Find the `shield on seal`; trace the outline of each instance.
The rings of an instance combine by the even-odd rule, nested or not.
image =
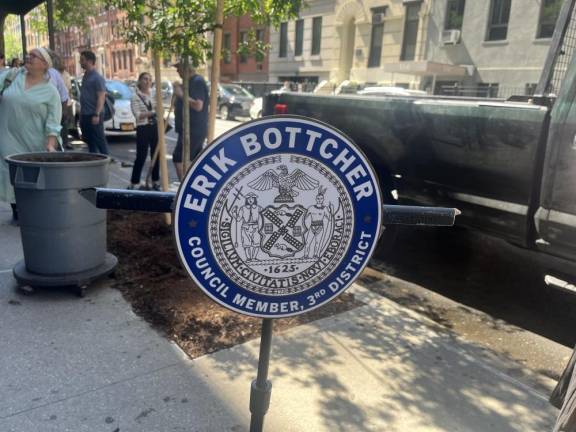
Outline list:
[[[307,210],[301,205],[283,205],[279,206],[268,206],[260,212],[261,223],[260,227],[261,241],[261,249],[272,257],[283,258],[292,257],[297,253],[304,249],[305,243],[304,236],[306,228],[304,226],[304,218]]]

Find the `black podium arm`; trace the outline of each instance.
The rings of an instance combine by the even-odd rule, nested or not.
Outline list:
[[[160,192],[99,188],[88,188],[80,191],[81,195],[98,208],[103,209],[131,210],[136,211],[168,213],[172,212],[176,194],[172,192]],[[454,208],[430,207],[391,205],[383,205],[383,224],[421,225],[434,226],[452,226],[460,211]]]

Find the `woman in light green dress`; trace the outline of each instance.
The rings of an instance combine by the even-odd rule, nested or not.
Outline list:
[[[14,70],[8,70],[0,72],[0,91],[2,95],[0,99],[0,201],[8,202],[12,204],[14,218],[17,219],[14,194],[13,188],[10,183],[8,166],[4,157],[15,154],[29,152],[55,151],[58,143],[62,108],[58,91],[48,80],[47,72],[52,63],[50,56],[45,49],[33,49],[26,58],[25,65],[14,77]]]

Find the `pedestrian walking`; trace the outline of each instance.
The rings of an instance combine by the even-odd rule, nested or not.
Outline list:
[[[149,73],[145,72],[140,74],[134,95],[131,100],[131,108],[137,123],[136,132],[136,159],[132,170],[131,183],[127,189],[132,189],[141,188],[140,184],[141,172],[149,152],[152,159],[158,142],[158,131],[156,115],[156,101],[151,92],[152,77]],[[152,190],[160,190],[159,175],[159,163],[157,158],[152,169]]]
[[[0,53],[0,70],[2,70],[6,68],[7,67],[6,64],[5,54],[1,52]]]
[[[11,202],[14,220],[18,219],[13,188],[10,183],[9,169],[4,157],[17,153],[46,151],[55,151],[59,142],[61,111],[62,107],[57,89],[49,81],[48,71],[52,64],[52,60],[47,50],[42,47],[31,51],[26,57],[24,69],[8,69],[0,72],[0,201]]]
[[[188,77],[185,77],[184,67],[181,62],[175,65],[182,80],[187,79],[189,83],[190,137],[190,162],[201,152],[207,134],[208,124],[208,109],[209,103],[208,88],[206,82],[202,76],[196,73],[195,67],[188,67]],[[174,88],[175,106],[175,128],[178,135],[177,143],[173,153],[173,160],[178,177],[181,181],[184,175],[183,166],[183,86],[177,84]]]
[[[80,98],[80,108],[81,112],[80,121],[80,125],[84,141],[86,142],[91,153],[100,153],[108,156],[109,152],[104,130],[104,125],[103,114],[106,95],[105,79],[96,71],[96,57],[94,53],[90,51],[83,51],[80,56],[80,65],[85,72],[82,81],[82,88]]]

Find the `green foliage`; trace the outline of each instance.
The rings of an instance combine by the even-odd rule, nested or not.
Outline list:
[[[542,11],[542,20],[551,23],[555,23],[560,11],[562,4],[562,0],[545,0]]]
[[[256,61],[261,62],[264,60],[266,53],[269,48],[269,44],[266,44],[263,40],[258,38],[257,31],[251,28],[247,35],[247,39],[243,43],[239,43],[237,52],[242,56],[247,57],[250,55],[254,55]]]
[[[72,27],[77,27],[85,30],[88,26],[87,17],[97,15],[99,11],[103,6],[102,0],[54,0],[54,24],[56,31],[66,29]],[[31,30],[40,33],[46,33],[48,32],[46,3],[43,3],[29,12]]]
[[[9,62],[14,58],[20,58],[22,55],[22,50],[20,37],[20,33],[5,32],[5,53],[6,61]],[[14,26],[19,28],[19,20],[17,16],[13,15],[10,15],[6,17],[5,26],[7,28],[11,28]]]
[[[76,27],[84,29],[88,27],[87,17],[96,15],[103,6],[104,4],[103,0],[54,0],[54,4],[55,26],[57,30],[62,30],[71,27]]]
[[[211,49],[211,44],[207,37],[207,33],[215,30],[216,14],[216,0],[105,0],[106,6],[117,8],[127,13],[127,25],[123,32],[124,37],[129,41],[134,43],[143,44],[147,47],[165,53],[176,53],[190,58],[191,64],[196,65],[203,63],[210,55]],[[226,0],[224,16],[240,16],[248,13],[257,24],[278,26],[282,22],[296,17],[302,4],[302,0]],[[265,48],[262,43],[251,42],[249,37],[245,48]]]
[[[41,4],[33,9],[28,13],[29,19],[30,31],[37,33],[48,33],[48,28],[46,8],[45,4]]]

